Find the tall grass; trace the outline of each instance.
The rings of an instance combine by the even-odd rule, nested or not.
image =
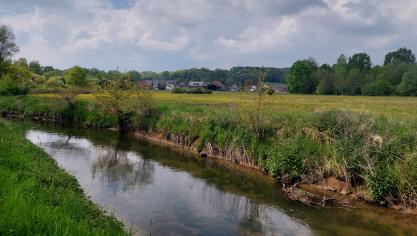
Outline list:
[[[220,156],[236,162],[260,166],[268,174],[281,178],[285,181],[315,183],[327,177],[334,177],[349,184],[352,188],[361,187],[379,204],[384,205],[398,201],[405,203],[412,207],[417,207],[417,163],[416,159],[417,147],[417,100],[413,98],[389,97],[346,97],[340,96],[274,95],[265,97],[262,113],[262,138],[254,132],[243,108],[251,97],[238,93],[216,93],[208,95],[174,94],[163,93],[154,93],[155,105],[151,117],[135,117],[133,128],[162,133],[166,138],[183,145],[195,147],[198,151]],[[59,106],[59,99],[52,95],[0,98],[0,111],[28,115],[44,114],[62,117],[68,111]],[[79,95],[78,101],[71,114],[75,123],[90,127],[104,127],[117,126],[117,119],[111,115],[101,113],[91,95]]]

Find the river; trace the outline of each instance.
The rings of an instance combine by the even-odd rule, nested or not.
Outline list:
[[[417,217],[404,215],[392,210],[370,206],[354,207],[330,207],[320,208],[308,206],[287,199],[282,193],[280,184],[273,179],[257,171],[210,159],[199,158],[189,154],[176,151],[138,140],[128,135],[119,135],[115,132],[65,128],[29,123],[24,123],[27,139],[42,148],[54,158],[60,166],[75,177],[91,200],[124,223],[126,229],[136,235],[356,235],[410,235],[417,234]]]

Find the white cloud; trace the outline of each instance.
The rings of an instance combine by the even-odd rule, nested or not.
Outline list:
[[[381,62],[386,51],[405,46],[417,51],[417,46],[414,39],[417,35],[417,28],[414,23],[417,16],[417,2],[413,0],[396,1],[392,0],[220,0],[124,0],[116,6],[113,0],[87,0],[83,1],[69,0],[56,1],[48,0],[31,1],[25,0],[18,1],[0,0],[0,22],[11,25],[14,30],[21,49],[20,55],[29,59],[38,59],[41,63],[61,67],[68,67],[75,64],[110,69],[116,68],[115,62],[121,69],[158,70],[186,68],[197,66],[214,67],[225,67],[237,65],[257,65],[288,66],[296,59],[314,56],[321,62],[334,62],[338,54],[359,51],[369,52],[375,61]]]

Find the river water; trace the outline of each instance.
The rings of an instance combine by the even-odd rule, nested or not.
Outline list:
[[[38,124],[24,124],[27,130],[26,137],[35,144],[42,148],[54,158],[61,167],[76,177],[82,187],[91,200],[124,223],[126,229],[137,235],[417,235],[417,218],[400,214],[392,210],[368,206],[358,207],[331,207],[319,208],[307,206],[287,199],[283,196],[279,183],[261,173],[214,160],[200,158],[141,141],[129,136],[121,136],[115,133],[104,131],[98,132],[80,129],[67,129],[51,126],[42,126]]]

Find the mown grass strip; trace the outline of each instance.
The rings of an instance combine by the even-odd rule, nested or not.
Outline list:
[[[113,217],[106,215],[85,196],[76,179],[57,166],[56,162],[41,149],[25,139],[23,131],[14,125],[0,119],[0,235],[126,235],[121,224]]]

